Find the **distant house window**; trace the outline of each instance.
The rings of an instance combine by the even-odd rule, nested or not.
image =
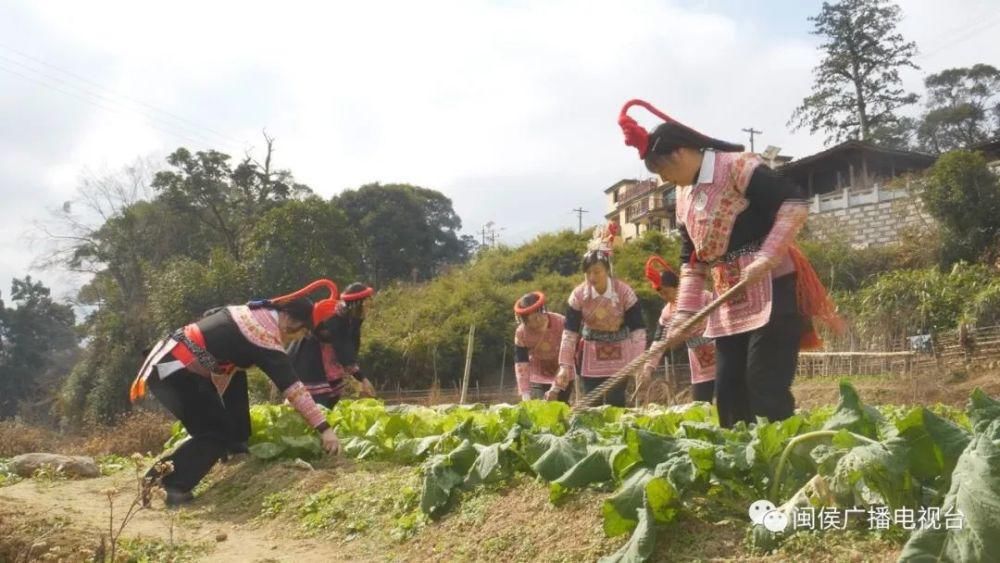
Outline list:
[[[619,200],[618,188],[613,191],[613,203],[617,204]]]

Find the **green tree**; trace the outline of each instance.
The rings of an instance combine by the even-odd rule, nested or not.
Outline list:
[[[918,68],[913,62],[917,44],[906,41],[896,29],[901,17],[901,9],[889,0],[840,0],[836,2],[824,2],[819,15],[808,18],[814,25],[813,34],[826,40],[819,48],[824,54],[822,62],[815,68],[812,92],[794,112],[789,122],[796,129],[808,126],[811,132],[824,131],[827,135],[827,142],[857,139],[876,142],[889,141],[898,144],[900,135],[897,110],[917,101],[917,94],[905,92],[898,72],[905,67]]]
[[[379,287],[392,280],[429,279],[438,273],[443,266],[465,262],[469,255],[468,241],[460,238],[461,220],[453,209],[451,200],[437,191],[405,184],[393,184],[383,185],[377,183],[344,192],[334,198],[334,203],[344,211],[357,234],[359,249],[358,271],[366,278]]]
[[[997,245],[1000,235],[1000,180],[989,168],[982,154],[966,151],[954,151],[945,154],[926,172],[920,196],[928,212],[937,219],[942,226],[944,235],[944,260],[947,265],[960,260],[973,261],[993,257],[997,250]]]
[[[1000,135],[1000,70],[988,64],[978,64],[971,67],[948,69],[929,76],[924,80],[927,91],[927,110],[917,131],[919,141],[923,149],[935,153],[942,153],[951,150],[962,149]]]
[[[77,339],[74,329],[75,317],[71,306],[52,301],[49,288],[27,276],[22,279],[13,279],[11,298],[16,307],[9,308],[0,300],[0,419],[18,414],[19,401],[38,398],[47,394],[46,384],[51,384],[47,372],[59,367],[58,362],[66,360],[66,355],[75,352]]]
[[[311,193],[309,188],[295,182],[291,172],[284,170],[272,170],[273,139],[264,136],[268,144],[263,166],[248,156],[234,169],[230,165],[231,156],[214,150],[202,151],[193,154],[185,148],[180,148],[166,158],[172,170],[157,171],[151,185],[175,212],[198,222],[220,241],[234,258],[241,260],[245,239],[250,227],[263,213],[290,199]]]
[[[332,203],[314,196],[302,201],[290,201],[265,213],[254,226],[247,244],[247,268],[254,273],[254,295],[265,297],[288,292],[319,278],[328,278],[337,282],[339,287],[346,287],[357,275],[358,250],[355,236],[344,213]]]

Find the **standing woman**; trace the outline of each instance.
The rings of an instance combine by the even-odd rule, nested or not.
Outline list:
[[[640,304],[633,289],[621,280],[613,277],[610,259],[611,246],[601,230],[597,229],[597,236],[581,261],[586,280],[575,288],[569,298],[559,357],[560,369],[546,397],[552,399],[567,389],[576,372],[575,359],[578,341],[583,340],[581,370],[583,389],[587,394],[615,374],[628,363],[643,353],[646,343],[646,333]],[[625,389],[620,386],[607,394],[605,403],[625,407]]]
[[[555,377],[559,370],[559,355],[565,320],[564,316],[545,310],[546,298],[543,292],[537,291],[523,295],[514,305],[514,311],[518,324],[514,334],[515,360],[514,368],[519,392],[522,400],[543,399],[547,390],[551,388]],[[556,397],[558,401],[568,402],[570,392],[568,388],[560,391]]]
[[[636,147],[648,170],[677,186],[676,214],[682,241],[680,279],[676,313],[671,323],[671,334],[702,306],[705,280],[711,270],[715,292],[720,295],[741,280],[748,280],[748,288],[710,315],[705,335],[717,341],[716,398],[721,425],[729,427],[738,421],[753,422],[758,415],[777,421],[792,416],[795,404],[790,390],[796,367],[800,346],[813,347],[820,343],[812,323],[818,320],[839,329],[833,305],[811,265],[793,241],[808,216],[808,207],[799,188],[761,162],[759,155],[743,152],[743,146],[710,138],[680,123],[640,100],[632,100],[624,105],[618,118],[628,145]],[[632,105],[641,105],[665,121],[650,134],[626,114]]]
[[[356,281],[348,286],[336,306],[334,314],[315,328],[312,335],[293,342],[288,350],[294,366],[315,402],[331,408],[340,400],[345,384],[356,388],[361,396],[375,397],[375,390],[371,383],[362,373],[358,363],[362,324],[371,309],[374,289]]]
[[[324,448],[333,454],[340,448],[337,436],[297,376],[284,349],[284,342],[297,338],[332,315],[337,299],[337,287],[329,280],[320,280],[295,293],[274,299],[223,308],[175,332],[155,345],[150,352],[131,387],[130,397],[133,402],[144,396],[147,388],[182,424],[190,436],[173,451],[159,460],[172,462],[173,471],[161,478],[168,505],[177,505],[193,500],[192,490],[216,463],[226,454],[241,421],[249,417],[246,385],[240,386],[237,394],[228,389],[234,373],[256,365],[272,380],[284,397],[321,436]],[[306,296],[320,287],[328,289],[331,296],[314,304]],[[157,477],[156,463],[147,475],[150,480]]]
[[[716,360],[715,346],[713,340],[700,336],[705,326],[701,325],[697,331],[697,335],[686,340],[691,376],[692,400],[697,401],[711,402],[714,397]],[[653,340],[657,341],[665,338],[671,321],[675,314],[679,277],[660,256],[651,256],[646,263],[645,274],[654,289],[665,303],[661,313]],[[651,381],[652,373],[662,362],[665,351],[648,358],[638,387],[644,387]],[[701,308],[711,302],[713,294],[705,289],[702,294]]]

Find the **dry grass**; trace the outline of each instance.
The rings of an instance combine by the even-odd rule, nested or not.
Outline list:
[[[67,443],[67,438],[49,429],[24,424],[13,420],[0,421],[0,457],[11,457],[23,453],[45,451],[61,451]]]
[[[79,446],[78,452],[88,455],[102,455],[113,454],[127,456],[136,453],[159,453],[170,436],[170,429],[173,421],[166,414],[152,411],[137,411],[124,417],[114,426],[103,426],[90,433]]]
[[[24,453],[37,452],[47,452],[69,454],[79,454],[95,456],[112,454],[127,456],[133,453],[159,452],[169,437],[171,421],[165,414],[148,411],[140,411],[124,416],[115,426],[98,426],[87,429],[85,435],[64,434],[51,429],[30,425],[15,421],[0,421],[0,457],[10,457]]]

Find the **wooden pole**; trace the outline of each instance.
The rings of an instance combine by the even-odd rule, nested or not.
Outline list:
[[[471,368],[471,364],[475,331],[475,326],[474,324],[470,326],[468,339],[466,359],[460,398],[460,404],[465,404],[466,402],[468,388]]]
[[[500,371],[500,392],[502,396],[504,389],[503,382],[504,384],[505,366],[505,360],[506,350],[507,346],[505,342],[502,354],[502,359]]]

